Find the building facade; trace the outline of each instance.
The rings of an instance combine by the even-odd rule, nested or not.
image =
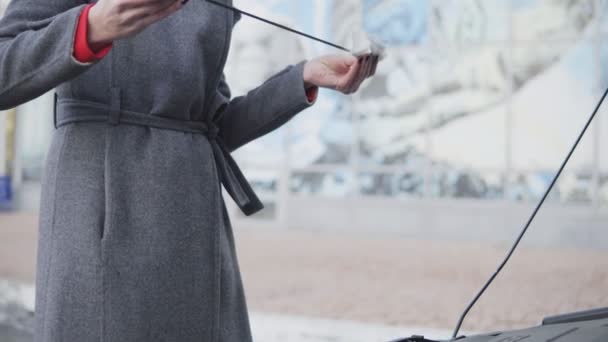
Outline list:
[[[417,236],[463,236],[467,226],[501,226],[507,237],[539,200],[608,83],[605,70],[608,61],[608,47],[601,43],[608,37],[607,0],[501,0],[234,0],[235,6],[356,50],[366,46],[368,38],[383,42],[388,51],[374,78],[365,82],[358,93],[350,97],[322,88],[317,104],[294,118],[283,127],[235,151],[235,157],[267,207],[255,217],[245,218],[231,205],[237,224],[318,229],[381,229]],[[607,109],[602,109],[548,199],[546,226],[573,233],[582,217],[590,229],[606,223],[608,204]],[[227,80],[235,96],[245,93],[288,64],[337,50],[244,16],[236,26],[226,69]],[[4,134],[3,141],[12,141],[14,153],[10,163],[16,192],[38,181],[52,127],[50,93],[15,110],[15,130]]]

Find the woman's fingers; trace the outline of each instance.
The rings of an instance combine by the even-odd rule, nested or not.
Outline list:
[[[357,81],[360,76],[362,71],[364,67],[364,60],[362,57],[358,57],[357,65],[357,69],[355,73],[353,74],[349,80],[348,86],[347,87],[345,91],[346,95],[352,93],[355,86],[358,81]]]
[[[379,60],[379,56],[375,54],[371,54],[373,55],[370,55],[369,66],[368,72],[365,78],[369,78],[375,75],[376,70],[378,61]]]
[[[359,59],[357,59],[357,61],[351,66],[349,71],[342,78],[346,80],[343,84],[338,86],[337,89],[338,90],[344,93],[348,93],[349,88],[350,89],[353,82],[357,75],[360,70],[361,64]]]
[[[180,9],[184,3],[180,0],[172,0],[169,6],[162,7],[155,12],[141,20],[141,24],[144,26],[147,26],[166,17]]]
[[[361,83],[367,78],[370,76],[373,68],[373,55],[367,55],[366,58],[366,67],[365,72],[362,77],[361,79]]]
[[[150,2],[144,3],[137,7],[132,9],[124,15],[137,24],[138,25],[146,26],[154,22],[159,20],[165,16],[162,15],[172,13],[172,11],[180,8],[181,1],[173,0],[165,0],[161,2]]]
[[[358,90],[363,81],[374,74],[379,59],[377,55],[371,54],[366,54],[362,55],[348,55],[348,57],[331,55],[319,57],[306,63],[304,71],[304,76],[307,82],[339,91],[345,94],[350,94]]]
[[[181,0],[98,0],[89,13],[90,35],[95,36],[97,40],[105,42],[127,37],[137,34],[153,23],[164,18],[180,9],[183,5]]]
[[[364,71],[365,65],[365,60],[364,56],[358,56],[357,59],[357,69],[356,71],[349,80],[349,82],[345,90],[345,94],[349,94],[353,93],[361,76]]]
[[[374,55],[373,58],[373,67],[370,76],[374,76],[376,72],[378,63],[380,58],[380,56],[378,55]]]
[[[368,73],[369,67],[369,55],[363,55],[361,56],[360,57],[360,64],[361,66],[359,71],[358,72],[356,77],[354,78],[350,88],[348,90],[348,94],[356,92]]]
[[[367,54],[365,55],[359,56],[361,67],[357,74],[356,78],[351,81],[347,90],[347,93],[353,93],[357,91],[362,83],[368,78],[374,75],[376,71],[379,60],[379,56],[374,54]]]
[[[118,13],[125,15],[132,16],[135,14],[141,14],[142,12],[150,14],[151,13],[155,13],[164,8],[171,6],[174,2],[173,0],[112,0],[116,3],[115,5]]]

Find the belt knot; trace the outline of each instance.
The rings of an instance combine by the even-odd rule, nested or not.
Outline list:
[[[215,140],[217,137],[219,133],[219,128],[215,123],[211,122],[208,124],[207,137],[211,140]]]
[[[227,191],[245,215],[250,215],[261,210],[264,206],[253,190],[222,139],[218,138],[219,128],[214,122],[188,121],[179,120],[137,112],[120,109],[120,88],[111,88],[111,104],[99,103],[75,99],[58,99],[56,93],[54,101],[54,122],[56,128],[70,123],[91,121],[96,122],[105,122],[109,121],[111,125],[125,124],[149,126],[157,128],[204,134],[211,143],[213,158],[216,164],[220,180]]]

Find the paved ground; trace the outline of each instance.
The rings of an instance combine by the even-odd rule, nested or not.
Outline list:
[[[250,308],[254,311],[356,321],[399,326],[419,326],[449,330],[454,325],[458,315],[483,282],[493,271],[505,252],[506,245],[497,246],[468,243],[417,241],[357,234],[343,235],[300,232],[237,230],[237,246]],[[535,249],[523,246],[466,321],[465,328],[473,331],[495,330],[537,324],[543,316],[564,312],[608,305],[608,252],[571,249]],[[34,275],[37,216],[23,215],[0,215],[0,278],[12,278],[32,283]]]
[[[34,282],[35,263],[35,259],[38,217],[33,214],[10,215],[6,214],[0,214],[0,278],[6,278],[20,280],[30,282]]]
[[[31,336],[26,333],[12,328],[11,326],[0,324],[0,333],[1,341],[6,342],[31,342],[32,340]]]

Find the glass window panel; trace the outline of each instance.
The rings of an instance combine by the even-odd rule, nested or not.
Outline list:
[[[244,17],[236,25],[233,32],[229,53],[225,69],[226,81],[230,88],[232,97],[243,95],[257,87],[284,67],[298,60],[305,52],[303,41],[293,34],[250,18]],[[234,151],[234,157],[240,165],[278,165],[285,157],[285,129],[282,127]],[[293,25],[297,21],[291,14],[291,2],[235,0],[234,5],[242,9],[279,22]]]
[[[295,194],[302,195],[315,195],[337,197],[343,197],[352,194],[354,176],[348,171],[320,172],[306,171],[296,171],[291,174],[290,181],[290,191]]]
[[[598,28],[598,32],[600,36],[605,37],[608,32],[608,0],[596,0],[597,4],[596,7],[596,11],[594,20],[596,21]]]
[[[231,88],[233,96],[244,94],[258,86],[289,64],[293,64],[313,55],[317,55],[325,46],[292,33],[245,16],[234,28],[230,51],[225,69],[227,81]],[[327,23],[331,15],[327,4],[302,0],[285,1],[263,0],[259,1],[235,0],[234,5],[244,10],[285,25],[293,27],[305,32],[329,39],[330,27]],[[252,142],[235,152],[235,156],[243,163],[251,164],[274,165],[285,157],[285,127]],[[310,155],[302,154],[298,161],[315,160],[317,151],[310,147],[319,147],[318,130],[310,132],[310,124],[302,122],[302,129],[309,135],[306,146],[299,146],[304,150],[309,151]],[[326,112],[333,101],[320,94],[317,104],[313,107],[300,113],[300,116],[310,116],[319,119],[318,112]],[[319,20],[310,20],[315,17]]]
[[[492,46],[486,46],[459,50],[435,50],[437,56],[431,69],[432,77],[431,119],[429,131],[431,146],[429,152],[433,161],[443,162],[453,168],[502,169],[506,167],[506,122],[508,110],[508,101],[511,83],[510,78],[504,67],[506,48]]]
[[[572,173],[574,172],[563,172],[548,197],[547,202],[573,204],[580,203],[589,204],[593,201],[594,191],[593,175],[588,172]],[[542,171],[526,172],[517,173],[510,179],[506,197],[511,200],[522,201],[536,202],[540,200],[549,186],[557,171],[547,170]]]
[[[264,206],[262,210],[254,215],[250,216],[246,216],[241,210],[235,210],[235,214],[240,218],[251,220],[276,220],[279,203],[278,202],[278,195],[280,183],[280,170],[267,169],[261,168],[242,168],[242,171],[245,177]],[[225,198],[229,198],[229,195],[223,186],[222,189]]]
[[[541,199],[555,174],[555,172],[547,171],[533,171],[531,172],[517,172],[508,178],[508,186],[505,193],[505,198],[510,200],[521,201],[537,201]],[[546,202],[558,202],[560,197],[559,187],[555,187],[547,198]]]
[[[431,12],[431,5],[429,0],[362,0],[363,4],[363,25],[366,32],[391,46],[417,45],[424,44],[428,38],[428,19]]]
[[[481,0],[434,0],[433,5],[431,21],[432,43],[437,46],[468,45],[474,45],[492,42],[506,42],[509,38],[509,1]]]
[[[554,41],[568,39],[577,39],[586,34],[592,34],[595,32],[585,32],[594,29],[592,26],[595,11],[594,0],[560,1],[534,0],[529,0],[519,1],[512,1],[512,10],[511,10],[513,30],[513,37],[515,41]]]
[[[455,198],[495,199],[500,199],[504,197],[506,179],[502,172],[481,171],[473,169],[457,168],[450,164],[446,163],[437,163],[433,168],[430,179],[429,190],[430,195],[434,197]]]
[[[558,181],[557,186],[559,190],[559,198],[562,203],[591,203],[594,195],[594,182],[592,172],[580,172],[578,173],[566,173],[561,175]]]
[[[582,40],[577,42],[514,47],[511,66],[515,77],[515,87],[512,103],[512,112],[513,132],[511,148],[511,157],[515,170],[555,170],[559,167],[587,120],[598,100],[596,60],[592,40]],[[567,170],[579,172],[589,172],[594,166],[594,129],[589,129],[570,162]]]
[[[261,200],[267,200],[274,199],[278,191],[279,182],[280,176],[280,170],[263,169],[259,168],[251,169],[242,169],[243,173],[251,186]]]
[[[422,172],[412,171],[406,171],[408,172],[390,173],[364,172],[359,173],[358,177],[359,193],[363,195],[372,195],[394,197],[421,197],[424,193],[424,178]]]
[[[241,9],[267,19],[326,40],[335,42],[339,44],[344,44],[340,41],[335,41],[333,26],[333,21],[344,21],[344,16],[333,16],[332,1],[292,0],[288,1],[282,0],[234,0],[235,6]],[[336,52],[334,48],[307,38],[243,15],[242,19],[235,27],[232,39],[239,39],[233,46],[252,45],[264,50],[269,54],[259,62],[266,62],[270,59],[276,61],[275,66],[284,65],[285,61],[293,63],[305,58],[313,57],[324,51]],[[354,17],[361,12],[355,12],[348,10],[344,13]],[[354,3],[359,4],[358,0]]]
[[[599,167],[602,173],[608,173],[608,99],[606,99],[603,104],[598,113],[593,124],[599,133],[598,142],[599,149],[598,154],[598,161]],[[595,46],[599,60],[597,63],[599,71],[597,74],[598,80],[595,82],[599,85],[596,90],[596,96],[599,102],[600,94],[604,92],[608,86],[608,45],[600,43],[594,45]]]
[[[225,68],[226,79],[231,88],[233,96],[244,94],[263,83],[267,79],[291,63],[299,61],[306,52],[306,38],[249,17],[243,16],[236,25],[233,31],[229,53]],[[273,21],[289,26],[297,26],[302,22],[309,22],[309,20],[304,21],[301,16],[296,16],[294,12],[294,1],[252,1],[242,0],[234,2],[235,6],[242,9]]]
[[[232,154],[239,165],[243,167],[264,167],[281,165],[286,157],[286,152],[284,147],[284,143],[286,134],[286,130],[284,126],[248,143],[235,150]]]
[[[426,150],[425,136],[424,132],[428,122],[429,87],[428,82],[428,66],[430,62],[430,56],[422,49],[393,48],[385,60],[379,64],[375,77],[363,83],[359,91],[359,95],[355,97],[353,110],[357,116],[356,128],[358,133],[359,161],[363,166],[399,164],[415,168],[419,162],[425,158]]]
[[[352,107],[350,101],[347,97],[330,90],[321,89],[316,104],[304,112],[297,115],[287,124],[289,128],[289,137],[288,144],[290,165],[299,169],[318,164],[347,164],[351,159],[354,136],[354,128],[352,122]]]
[[[39,182],[41,179],[44,166],[44,162],[53,131],[53,99],[52,92],[48,92],[36,98],[23,104],[17,108],[16,140],[18,159],[20,159],[20,164],[23,180]]]
[[[605,207],[608,207],[608,173],[605,173],[600,176],[599,188],[598,193],[600,204]]]

